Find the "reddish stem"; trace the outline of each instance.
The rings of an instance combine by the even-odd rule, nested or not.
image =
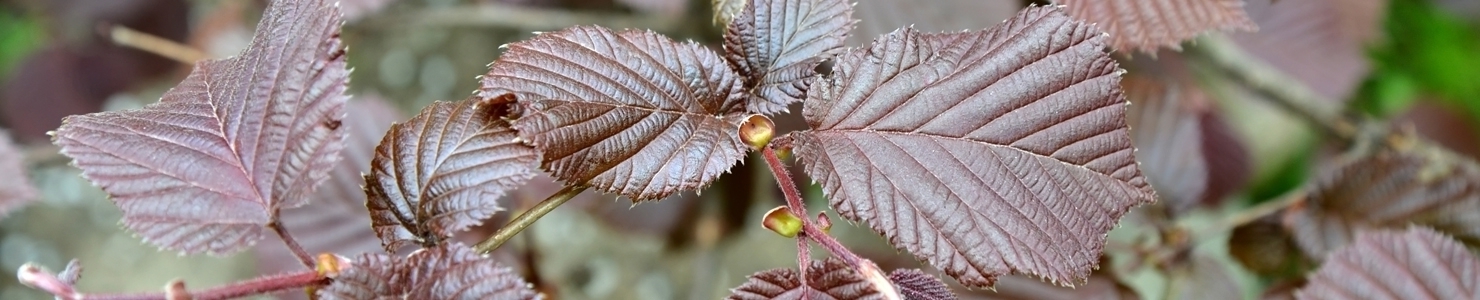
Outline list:
[[[810,249],[806,233],[799,233],[796,238],[798,249],[798,267],[800,287],[805,291],[811,287],[807,282],[807,272],[811,265],[810,262]],[[801,300],[807,300],[810,293],[804,293],[801,294]]]
[[[817,242],[829,251],[832,255],[841,259],[869,281],[877,290],[883,292],[886,299],[902,299],[877,265],[853,252],[834,238],[821,229],[809,216],[806,211],[799,190],[792,180],[790,174],[775,153],[772,147],[765,147],[762,152],[768,165],[786,197],[788,209],[802,221],[803,232],[797,236],[799,240],[799,252],[806,251],[805,239],[811,239]],[[811,265],[803,264],[798,268],[801,269],[803,286],[806,286],[805,279],[805,269]],[[799,257],[799,263],[804,259]]]
[[[316,265],[312,255],[309,254],[289,233],[280,221],[275,218],[269,225],[280,237],[283,241],[286,247],[290,249],[303,265],[312,270],[316,267]]]
[[[308,270],[295,273],[273,275],[204,290],[185,293],[195,300],[206,300],[229,299],[280,292],[313,286],[327,284],[329,279],[312,270]],[[85,300],[168,300],[169,292],[134,294],[96,295],[77,292],[74,286],[66,283],[52,274],[30,264],[25,264],[18,273],[18,277],[22,283],[51,294],[62,299]],[[181,293],[175,291],[176,296]]]
[[[762,153],[772,173],[785,196],[788,207],[792,214],[803,220],[803,224],[812,224],[813,222],[807,219],[808,215],[802,197],[789,172],[774,151],[772,147],[764,147]]]

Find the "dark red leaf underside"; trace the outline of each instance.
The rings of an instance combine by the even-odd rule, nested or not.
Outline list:
[[[9,212],[20,208],[37,199],[38,192],[27,176],[23,153],[16,147],[9,132],[4,130],[0,130],[0,178],[6,178],[0,185],[0,219],[4,218]]]
[[[744,77],[745,88],[750,91],[747,107],[751,112],[769,114],[785,111],[788,105],[802,100],[808,87],[814,79],[816,65],[840,50],[855,20],[851,18],[852,6],[847,0],[750,0],[738,16],[729,23],[725,36],[725,57],[731,66]]]
[[[744,284],[732,290],[730,296],[726,299],[736,300],[802,299],[803,295],[810,300],[830,300],[883,299],[864,278],[851,269],[846,263],[833,259],[822,261],[813,261],[807,272],[807,288],[801,285],[800,276],[795,269],[774,269],[760,272],[750,276]]]
[[[1387,0],[1307,0],[1303,1],[1252,1],[1247,8],[1249,15],[1258,26],[1267,30],[1232,35],[1235,42],[1248,52],[1305,84],[1314,91],[1328,99],[1343,101],[1349,98],[1367,74],[1370,68],[1367,56],[1367,46],[1380,36]]]
[[[377,146],[370,173],[365,175],[365,190],[372,226],[387,251],[394,251],[410,241],[429,247],[439,243],[459,231],[478,224],[501,209],[496,201],[505,193],[518,187],[534,175],[539,159],[535,150],[519,141],[516,133],[502,118],[503,105],[472,100],[457,102],[436,101],[407,122],[393,125]]]
[[[502,299],[519,300],[544,298],[509,268],[501,266],[491,259],[479,256],[471,249],[461,244],[452,243],[445,246],[418,251],[403,259],[381,254],[366,254],[354,261],[351,268],[334,278],[333,283],[317,292],[322,299]]]
[[[831,80],[820,80],[809,92],[804,114],[813,130],[794,133],[797,154],[807,173],[821,184],[833,207],[847,219],[862,222],[885,236],[894,245],[917,255],[969,287],[990,287],[998,275],[1019,272],[1033,274],[1063,285],[1085,279],[1098,260],[1108,231],[1131,206],[1152,201],[1154,194],[1136,165],[1124,115],[1126,102],[1119,87],[1120,71],[1105,50],[1105,38],[1093,26],[1074,21],[1055,7],[1032,7],[991,30],[951,34],[922,34],[905,28],[880,38],[871,48],[842,53]]]
[[[1069,15],[1086,22],[1097,24],[1111,36],[1111,47],[1120,51],[1136,50],[1154,54],[1160,46],[1179,50],[1181,43],[1209,31],[1220,30],[1230,31],[1235,30],[1253,31],[1258,28],[1243,10],[1244,0],[1058,0],[1054,2],[1065,5]]]
[[[850,46],[865,45],[878,36],[889,33],[899,28],[910,27],[923,32],[939,32],[986,28],[993,26],[1011,17],[1024,6],[1022,0],[930,0],[928,5],[922,5],[918,2],[897,0],[868,0],[856,2],[855,15],[860,20],[856,30],[848,38],[846,44]]]
[[[513,92],[518,98],[521,115],[513,124],[523,138],[541,151],[546,171],[570,184],[587,184],[600,191],[622,195],[635,201],[660,199],[679,191],[697,190],[709,184],[741,159],[749,147],[738,138],[737,130],[748,115],[740,77],[719,56],[695,42],[679,43],[649,31],[614,32],[601,27],[575,27],[508,45],[509,51],[492,64],[490,72],[482,79],[481,96],[488,99]]]
[[[1365,231],[1359,232],[1354,242],[1335,251],[1317,271],[1309,277],[1307,285],[1296,292],[1296,298],[1302,299],[1480,299],[1480,259],[1459,243],[1441,233],[1422,227],[1412,227],[1404,231],[1388,230]]]
[[[1320,261],[1332,250],[1350,243],[1355,231],[1365,228],[1380,228],[1399,229],[1412,224],[1425,225],[1467,241],[1480,241],[1480,191],[1480,168],[1473,161],[1428,144],[1416,144],[1409,149],[1379,153],[1369,157],[1348,162],[1322,176],[1308,196],[1304,205],[1287,210],[1285,221],[1302,250],[1313,259]]]
[[[348,72],[345,68],[344,48],[338,37],[341,22],[338,8],[323,0],[273,2],[266,11],[247,50],[233,58],[199,62],[187,78],[162,96],[161,101],[141,109],[68,117],[55,133],[55,141],[83,172],[83,176],[106,191],[123,212],[123,225],[158,247],[181,252],[222,254],[240,250],[260,240],[265,226],[279,209],[296,207],[307,203],[316,185],[324,180],[338,159],[345,131],[341,127]]]
[[[328,180],[315,191],[314,202],[296,209],[282,211],[278,218],[303,247],[311,253],[328,252],[349,255],[382,251],[382,246],[373,231],[366,225],[371,222],[366,212],[363,174],[370,171],[369,166],[377,143],[393,122],[404,118],[396,109],[377,96],[357,95],[345,105],[346,115],[343,126],[346,131],[345,149],[341,152],[343,158],[332,170]],[[266,242],[259,243],[255,248],[257,260],[257,273],[265,275],[279,274],[300,270],[304,267],[287,248],[269,238]],[[307,299],[301,292],[290,295],[278,295],[282,299]]]

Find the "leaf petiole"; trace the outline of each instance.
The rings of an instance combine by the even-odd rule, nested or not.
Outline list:
[[[275,217],[272,222],[267,225],[276,232],[283,241],[285,246],[307,267],[310,269],[316,268],[316,264],[312,256],[292,237],[279,218]]]
[[[567,186],[528,210],[515,217],[509,224],[501,228],[486,240],[476,245],[474,249],[479,255],[485,255],[497,248],[528,227],[540,218],[587,189],[589,186],[579,185]]]
[[[805,217],[801,217],[803,233],[797,236],[799,240],[812,239],[825,248],[833,255],[841,259],[867,280],[887,299],[893,300],[902,298],[887,277],[875,264],[857,255],[831,236],[817,225],[815,221]],[[799,191],[792,180],[790,174],[778,157],[773,147],[764,147],[762,153],[771,171],[782,189],[787,201],[788,207],[792,213],[798,216],[808,216]],[[799,251],[806,251],[807,243],[803,241],[798,243]],[[805,263],[806,259],[799,255],[799,263]],[[810,264],[802,264],[798,269],[805,269]],[[805,281],[805,270],[800,278]]]
[[[255,295],[262,295],[326,284],[328,279],[313,269],[301,272],[268,276],[209,289],[183,293],[191,299],[201,300],[232,299]],[[76,290],[74,285],[51,273],[31,264],[25,264],[18,270],[18,279],[23,284],[47,292],[61,299],[124,300],[164,300],[169,298],[169,292],[134,294],[84,294]],[[176,296],[183,291],[175,290]],[[170,286],[178,286],[183,284],[175,283]]]

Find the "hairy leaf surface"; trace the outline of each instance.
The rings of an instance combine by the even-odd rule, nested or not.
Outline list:
[[[821,81],[809,91],[804,114],[813,130],[794,133],[797,156],[843,217],[866,224],[896,246],[917,255],[969,287],[990,287],[996,276],[1021,271],[1064,284],[1084,280],[1098,260],[1107,232],[1131,206],[1152,201],[1154,194],[1136,165],[1125,119],[1125,100],[1119,87],[1120,71],[1105,51],[1104,37],[1090,25],[1071,20],[1056,7],[1031,7],[999,26],[988,30],[949,34],[922,34],[906,28],[882,37],[869,49],[842,53],[831,81]]]
[[[729,23],[725,36],[725,57],[731,66],[744,77],[744,86],[750,93],[747,107],[753,112],[768,114],[784,111],[789,104],[802,100],[808,87],[814,78],[816,65],[840,50],[855,20],[851,18],[852,6],[847,0],[750,0],[739,15]]]
[[[458,102],[436,102],[426,107],[416,116],[404,123],[392,125],[377,147],[370,173],[365,175],[365,189],[372,225],[387,251],[394,251],[408,241],[428,246],[438,244],[456,232],[477,224],[501,209],[496,201],[506,192],[516,188],[534,175],[539,157],[533,148],[520,142],[515,131],[502,119],[504,104],[465,100]]]
[[[338,7],[321,0],[272,2],[262,19],[251,44],[237,57],[199,62],[189,76],[154,103],[141,109],[68,117],[56,132],[55,141],[82,171],[84,177],[102,188],[123,211],[123,225],[158,247],[181,252],[222,254],[242,249],[261,239],[264,225],[270,223],[278,210],[306,204],[316,185],[324,180],[338,158],[345,132],[341,127],[348,72],[345,68],[344,48],[338,37],[341,22]]]
[[[746,117],[746,100],[739,77],[718,55],[696,43],[678,43],[650,31],[615,32],[601,27],[575,27],[508,45],[509,49],[482,80],[482,98],[494,98],[511,92],[519,98],[520,117],[512,123],[522,138],[540,150],[546,171],[571,184],[585,184],[603,192],[619,194],[637,201],[660,199],[679,191],[696,190],[711,182],[741,159],[749,147],[738,138],[737,130]]]
[[[1257,26],[1243,10],[1244,0],[1059,0],[1055,1],[1066,6],[1069,14],[1078,19],[1097,24],[1112,36],[1111,46],[1120,51],[1137,50],[1153,54],[1160,47],[1179,49],[1182,42],[1209,31],[1218,30],[1256,30]]]
[[[9,132],[4,130],[0,130],[0,178],[6,178],[0,185],[0,219],[4,218],[10,211],[17,209],[35,200],[38,196],[38,192],[27,175],[23,154],[16,147]]]
[[[803,287],[797,270],[788,268],[768,270],[751,275],[744,284],[732,290],[728,299],[737,300],[802,299],[804,295],[808,299],[824,300],[883,299],[865,278],[856,273],[848,264],[836,259],[829,259],[822,261],[813,261],[807,272],[807,287]],[[918,270],[896,270],[890,273],[890,279],[905,300],[957,299],[943,283],[935,277]]]
[[[492,259],[478,256],[472,249],[456,242],[447,245],[416,252],[403,259],[383,254],[366,254],[354,261],[352,267],[335,278],[332,284],[318,291],[318,295],[324,299],[543,299],[541,295],[509,268],[501,266]]]
[[[1322,176],[1304,204],[1286,211],[1286,228],[1291,229],[1297,243],[1311,259],[1321,260],[1332,250],[1349,243],[1355,231],[1365,228],[1401,229],[1413,223],[1428,226],[1470,242],[1480,241],[1480,203],[1480,167],[1472,161],[1429,144],[1418,144],[1409,149],[1379,153],[1369,157],[1351,161]]]
[[[1422,227],[1412,227],[1404,231],[1384,230],[1359,232],[1354,242],[1335,251],[1309,279],[1307,285],[1296,292],[1297,299],[1480,299],[1480,260],[1459,243],[1441,233]]]

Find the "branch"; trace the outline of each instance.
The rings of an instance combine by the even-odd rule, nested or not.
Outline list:
[[[126,27],[114,25],[109,29],[108,34],[114,43],[162,56],[188,65],[209,58],[207,54],[201,51],[174,41],[131,29]]]
[[[573,198],[588,188],[583,185],[567,186],[531,208],[517,216],[508,224],[484,241],[476,245],[474,249],[481,255],[487,254],[497,248],[534,223],[538,219],[552,211],[557,207]]]
[[[1246,53],[1225,36],[1217,35],[1210,35],[1198,40],[1195,47],[1188,48],[1188,56],[1212,67],[1229,79],[1242,84],[1277,105],[1295,114],[1314,126],[1330,135],[1352,142],[1357,138],[1359,128],[1357,123],[1343,115],[1343,106],[1334,99],[1327,99],[1312,91],[1299,81],[1251,56]]]
[[[835,256],[847,263],[857,272],[871,283],[886,299],[897,300],[902,298],[884,273],[872,262],[857,255],[823,230],[807,214],[799,191],[792,180],[790,174],[775,152],[774,147],[763,147],[762,153],[773,175],[782,189],[787,201],[788,209],[802,221],[803,233],[798,235],[798,239],[811,239],[817,242]],[[799,242],[799,251],[807,251],[800,249],[806,247],[806,242]],[[801,270],[810,267],[810,265],[800,265]],[[799,256],[799,261],[805,260]]]
[[[209,289],[191,292],[183,288],[183,282],[175,281],[166,286],[165,290],[159,293],[125,294],[85,294],[77,291],[73,282],[44,270],[28,262],[18,270],[17,277],[22,284],[47,292],[61,299],[80,300],[162,300],[183,298],[187,299],[204,300],[231,299],[279,292],[327,284],[329,279],[313,270],[262,277]]]

